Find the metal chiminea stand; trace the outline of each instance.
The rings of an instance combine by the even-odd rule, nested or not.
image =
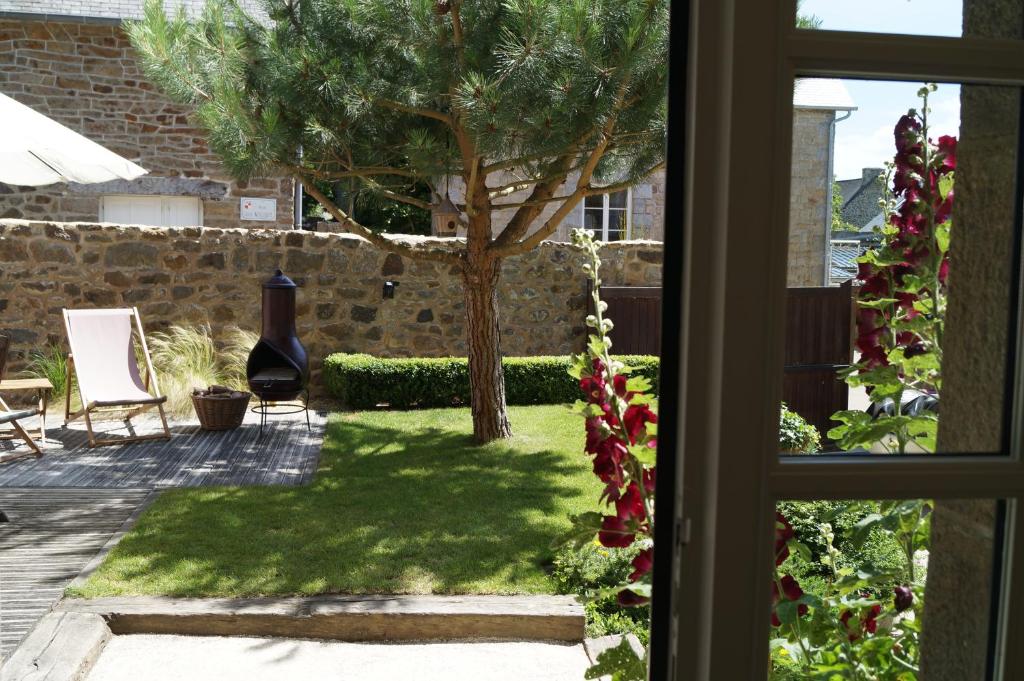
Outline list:
[[[261,337],[250,353],[247,364],[247,379],[250,390],[259,398],[259,404],[251,409],[260,416],[260,429],[261,435],[268,415],[281,415],[305,412],[307,428],[311,430],[309,414],[309,365],[307,352],[297,337],[295,324],[296,308],[296,284],[278,269],[273,277],[262,284],[262,326]]]

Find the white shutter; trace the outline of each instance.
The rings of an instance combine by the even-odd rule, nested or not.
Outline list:
[[[202,208],[200,199],[196,197],[180,197],[137,195],[104,196],[101,202],[100,221],[105,222],[154,226],[202,226]]]

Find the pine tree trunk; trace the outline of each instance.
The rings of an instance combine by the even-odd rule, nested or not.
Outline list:
[[[491,257],[470,258],[463,269],[467,322],[467,336],[474,438],[480,445],[496,439],[510,437],[512,433],[507,414],[503,370],[501,360],[497,286],[500,275],[500,259]]]

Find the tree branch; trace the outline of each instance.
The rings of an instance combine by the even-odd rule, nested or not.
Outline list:
[[[394,110],[406,112],[441,121],[450,126],[453,126],[453,120],[451,116],[442,112],[408,105],[396,101],[380,98],[369,100],[373,103]]]
[[[293,173],[294,178],[304,183],[304,190],[315,198],[323,207],[343,225],[352,230],[356,234],[385,250],[414,259],[426,259],[461,266],[464,258],[463,253],[454,251],[438,246],[417,246],[392,239],[371,230],[352,219],[333,202],[317,189],[312,179],[299,173]]]
[[[560,224],[593,189],[590,184],[591,178],[605,151],[613,141],[614,128],[628,92],[629,82],[627,78],[619,87],[612,112],[600,131],[600,137],[580,171],[575,189],[549,219],[533,234],[521,241],[514,241],[522,236],[534,218],[525,223],[517,223],[514,230],[510,229],[520,214],[539,214],[540,210],[535,205],[519,208],[516,215],[494,245],[497,256],[502,257],[527,252],[553,234]],[[596,193],[603,193],[608,188],[601,188]],[[542,199],[548,197],[536,197]]]

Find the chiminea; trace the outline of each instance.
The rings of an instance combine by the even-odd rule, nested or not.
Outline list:
[[[250,389],[263,402],[282,402],[296,399],[304,392],[309,378],[309,366],[307,352],[297,337],[295,324],[296,308],[296,285],[278,269],[273,277],[263,283],[262,298],[262,326],[261,337],[249,355],[247,366],[247,378]]]

